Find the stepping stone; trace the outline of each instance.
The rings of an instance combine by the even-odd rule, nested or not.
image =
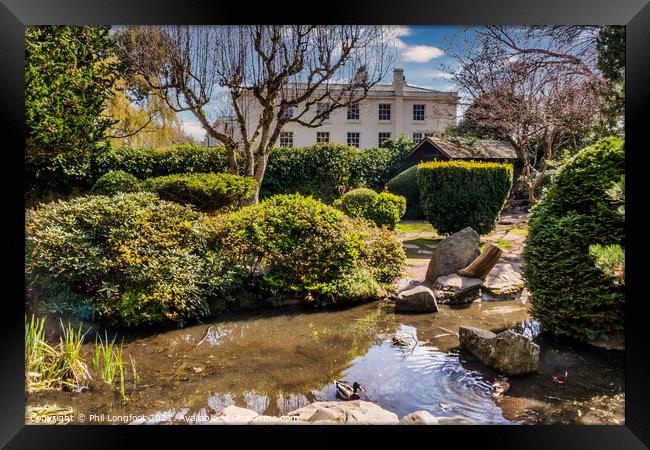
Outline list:
[[[472,302],[480,297],[480,290],[483,283],[481,279],[461,276],[456,274],[438,277],[434,284],[434,294],[437,300],[443,304],[464,303],[468,303]]]

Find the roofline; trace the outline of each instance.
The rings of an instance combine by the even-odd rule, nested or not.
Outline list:
[[[473,159],[471,158],[453,158],[446,152],[441,148],[432,140],[432,136],[425,136],[424,139],[414,146],[410,152],[405,156],[405,159],[409,157],[423,144],[428,141],[432,145],[439,151],[449,158],[452,159]],[[519,160],[520,158],[518,156],[514,158],[478,158],[481,159],[504,159]],[[496,141],[501,142],[506,142],[508,141],[503,141],[491,139],[479,139],[479,141],[484,140]],[[446,140],[441,138],[437,138],[441,140]]]

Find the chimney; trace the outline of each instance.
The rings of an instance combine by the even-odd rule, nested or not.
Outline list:
[[[393,85],[396,95],[402,95],[405,82],[404,72],[402,68],[397,68],[393,70],[394,77],[393,80]]]

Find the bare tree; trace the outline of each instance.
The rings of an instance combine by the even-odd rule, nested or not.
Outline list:
[[[210,137],[224,144],[228,151],[230,168],[233,173],[244,173],[258,180],[258,190],[253,201],[257,201],[269,154],[277,142],[284,125],[296,123],[306,127],[319,127],[333,110],[346,107],[365,98],[371,87],[380,81],[395,61],[398,53],[390,36],[384,28],[348,25],[334,26],[312,26],[306,25],[284,26],[253,25],[249,26],[198,26],[128,27],[121,35],[123,55],[138,73],[149,75],[146,79],[161,81],[148,86],[176,111],[191,111]],[[232,134],[217,131],[209,117],[209,109],[216,98],[224,92],[229,101],[230,113],[236,120],[240,139],[235,140]],[[241,171],[238,150],[243,152],[245,165]]]
[[[465,118],[478,128],[490,131],[496,136],[510,140],[523,164],[523,181],[527,188],[530,203],[535,204],[537,200],[535,191],[556,154],[564,148],[570,147],[592,127],[598,114],[600,100],[595,89],[602,80],[595,67],[597,54],[596,43],[597,32],[590,27],[507,27],[492,26],[473,31],[472,37],[458,45],[459,41],[451,42],[448,51],[460,65],[455,69],[450,69],[455,81],[464,92],[470,104],[465,113]]]

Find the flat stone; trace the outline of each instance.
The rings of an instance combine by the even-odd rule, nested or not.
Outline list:
[[[461,276],[456,274],[439,277],[434,284],[434,294],[437,300],[441,303],[466,303],[474,301],[480,296],[480,289],[484,282],[480,279]]]
[[[249,423],[260,415],[255,411],[250,409],[238,407],[233,405],[230,405],[220,411],[218,418],[226,424],[245,424]]]
[[[478,233],[468,226],[464,229],[451,235],[440,242],[436,247],[429,263],[426,276],[426,280],[434,282],[438,277],[456,273],[459,270],[466,267],[480,255],[480,239]]]
[[[426,313],[439,311],[433,291],[425,286],[420,285],[414,288],[401,292],[396,299],[395,308],[395,312],[421,312]]]
[[[403,417],[399,422],[400,425],[439,425],[439,420],[427,411],[417,411],[415,412]]]
[[[332,417],[327,421],[335,421],[339,423],[368,424],[397,424],[399,420],[397,415],[384,409],[373,403],[360,400],[354,400],[352,401],[345,401],[315,402],[306,406],[290,412],[284,417],[297,418],[303,421],[309,421],[314,414],[321,409],[330,410],[332,414],[323,412],[319,412],[319,417]],[[322,421],[317,419],[314,423]]]
[[[507,330],[497,335],[487,330],[470,327],[459,327],[459,338],[461,347],[471,352],[484,363],[508,375],[516,375],[536,372],[539,367],[539,346],[523,335]]]
[[[488,295],[484,295],[484,300],[511,300],[517,298],[521,295],[525,285],[522,274],[514,269],[513,265],[509,263],[497,263],[487,276],[483,288],[483,292]]]

